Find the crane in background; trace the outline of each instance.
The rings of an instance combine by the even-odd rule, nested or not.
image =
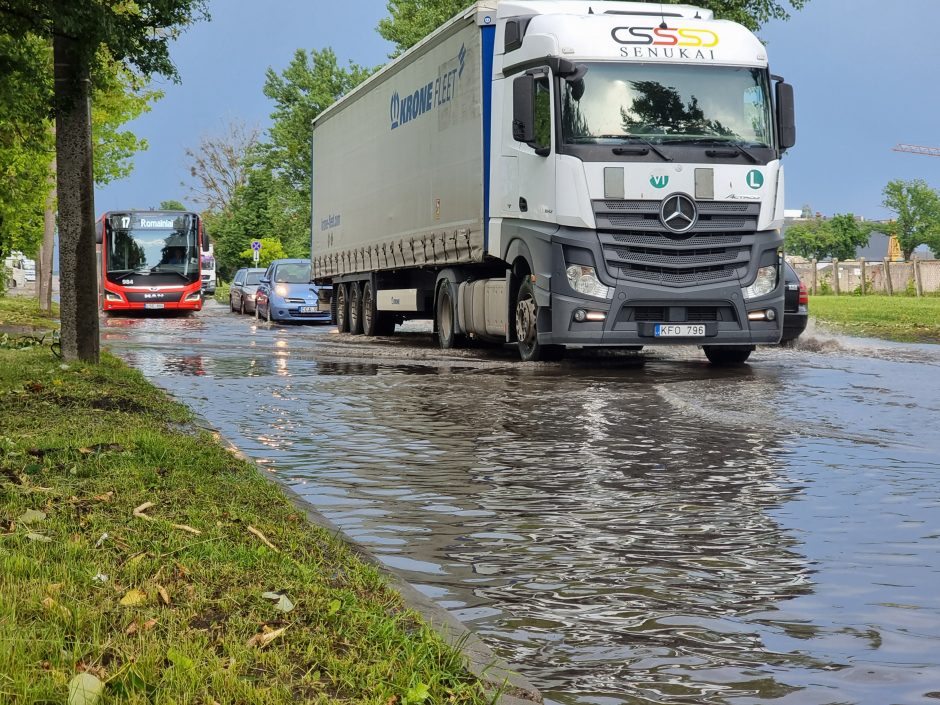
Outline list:
[[[940,147],[930,147],[906,144],[897,144],[893,147],[893,151],[920,154],[931,156],[940,156]]]

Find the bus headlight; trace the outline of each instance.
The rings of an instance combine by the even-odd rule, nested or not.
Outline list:
[[[105,291],[105,297],[107,301],[117,302],[121,302],[123,300],[120,295],[109,291]]]
[[[566,272],[567,278],[571,288],[580,293],[600,298],[610,298],[611,294],[609,288],[598,280],[594,266],[576,265],[567,266]]]
[[[767,295],[773,291],[777,287],[778,265],[771,265],[759,268],[754,282],[743,289],[743,295],[745,299],[752,299]]]
[[[202,291],[193,292],[186,296],[185,301],[199,301],[202,297]]]

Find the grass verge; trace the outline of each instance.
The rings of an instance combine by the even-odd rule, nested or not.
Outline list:
[[[30,327],[51,330],[59,327],[58,317],[59,313],[58,303],[52,302],[53,311],[51,316],[44,313],[40,310],[38,299],[33,296],[7,294],[0,296],[0,325],[7,327]]]
[[[114,358],[105,355],[100,365],[61,364],[46,346],[0,350],[0,622],[0,703],[66,703],[69,683],[82,679],[103,685],[106,703],[265,704],[355,702],[404,705],[487,702],[478,681],[467,673],[461,659],[402,602],[374,567],[363,564],[342,542],[306,521],[256,468],[234,457],[209,433],[192,430],[189,412]]]
[[[834,296],[817,295],[810,297],[809,311],[819,321],[854,335],[883,338],[903,342],[921,342],[940,343],[940,297],[925,297],[919,298],[876,295],[856,296],[852,295]]]

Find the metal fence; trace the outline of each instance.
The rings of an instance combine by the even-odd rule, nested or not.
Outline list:
[[[893,262],[886,259],[879,261],[867,261],[863,259],[854,260],[825,262],[818,263],[814,260],[790,263],[812,294],[876,294],[922,296],[926,294],[940,292],[940,260],[915,260],[904,262]]]

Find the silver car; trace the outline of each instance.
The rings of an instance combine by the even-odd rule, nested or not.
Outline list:
[[[265,272],[265,268],[242,268],[237,271],[230,288],[230,311],[237,311],[243,314],[255,312],[256,304],[256,292],[262,276]]]

